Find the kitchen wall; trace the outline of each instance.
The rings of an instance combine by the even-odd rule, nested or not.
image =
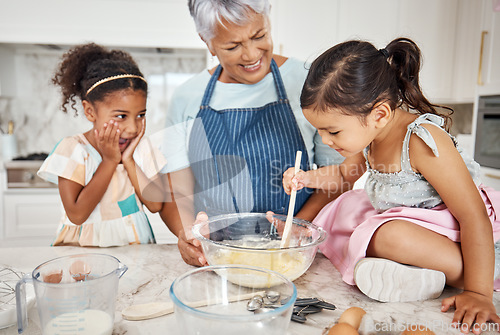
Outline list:
[[[81,111],[76,117],[73,112],[66,114],[60,109],[61,97],[58,88],[51,83],[51,79],[63,53],[69,46],[0,44],[0,50],[8,50],[14,69],[10,82],[2,81],[3,87],[14,82],[15,88],[9,87],[7,95],[0,95],[0,127],[3,132],[7,132],[8,121],[14,121],[14,132],[18,145],[18,155],[23,156],[34,153],[43,152],[50,152],[55,144],[63,137],[88,130],[90,125]],[[184,81],[207,66],[206,49],[167,49],[145,48],[121,48],[130,52],[135,59],[149,83],[149,93],[147,107],[147,134],[151,134],[162,129],[165,123],[166,109],[173,90]]]
[[[60,108],[61,98],[58,89],[51,83],[51,79],[63,52],[67,50],[67,46],[8,44],[0,44],[0,50],[7,50],[12,56],[9,61],[14,67],[11,80],[15,87],[9,87],[7,96],[0,95],[0,129],[6,133],[8,121],[14,121],[14,133],[17,139],[19,156],[42,152],[50,152],[54,145],[63,137],[88,130],[90,125],[81,112],[76,116],[71,112],[65,115]],[[147,133],[151,134],[162,129],[165,123],[166,111],[172,91],[184,81],[207,66],[206,49],[183,49],[121,48],[131,52],[149,82],[149,90],[147,120]],[[448,105],[454,109],[452,131],[454,135],[471,133],[473,103]],[[5,58],[0,61],[6,62]],[[4,79],[4,90],[6,84]]]
[[[452,115],[452,127],[450,132],[454,135],[463,134],[472,134],[473,107],[473,103],[464,103],[462,104],[445,104],[450,107],[453,108],[454,112]]]

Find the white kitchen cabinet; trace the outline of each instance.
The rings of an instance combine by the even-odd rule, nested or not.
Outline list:
[[[484,39],[483,70],[484,91],[491,85],[500,85],[500,62],[494,62],[500,49],[498,12],[492,12],[492,0],[418,0],[271,0],[271,24],[276,53],[310,62],[326,49],[347,39],[360,38],[373,42],[378,48],[382,48],[395,37],[406,36],[415,40],[423,50],[424,59],[421,77],[422,88],[433,103],[456,103],[473,102],[479,61],[481,23],[488,32]],[[90,41],[111,46],[182,48],[206,48],[197,34],[185,0],[89,0],[82,4],[74,0],[18,0],[14,1],[0,0],[0,43],[76,44]]]
[[[341,42],[348,40],[357,39],[367,40],[372,43],[378,48],[383,48],[391,40],[400,34],[397,33],[399,19],[397,15],[400,5],[400,0],[382,0],[374,1],[358,0],[352,1],[341,0],[338,20],[339,32],[338,40]],[[391,19],[386,19],[391,16]]]
[[[466,0],[376,0],[313,0],[309,1],[295,0],[273,0],[271,15],[273,36],[275,41],[275,52],[307,61],[311,61],[322,52],[335,44],[351,39],[361,39],[370,41],[378,48],[383,48],[396,37],[409,37],[419,45],[423,54],[423,64],[421,74],[421,84],[425,94],[435,103],[454,103],[473,102],[479,55],[479,38],[475,32],[479,30],[481,15],[481,2]]]
[[[415,41],[420,48],[423,56],[420,78],[422,88],[424,92],[433,102],[437,102],[453,100],[451,96],[454,71],[455,41],[455,30],[458,24],[457,20],[458,4],[457,0],[422,0],[418,1],[408,0],[356,1],[342,0],[339,20],[339,37],[341,41],[349,39],[362,39],[370,41],[378,48],[383,48],[396,37],[407,37]],[[473,98],[473,86],[471,86],[470,98],[471,102]]]
[[[393,37],[397,27],[395,20],[377,20],[375,25],[373,17],[382,17],[392,14],[398,6],[398,0],[382,0],[378,1],[364,0],[313,0],[309,1],[295,0],[271,0],[272,5],[271,14],[271,21],[273,36],[275,44],[275,52],[288,57],[294,57],[306,61],[311,62],[324,51],[333,46],[348,39],[367,39],[379,46],[383,45]],[[391,14],[387,14],[386,9],[391,9]]]
[[[476,32],[481,38],[481,43],[480,48],[476,49],[480,55],[480,64],[477,75],[477,91],[478,95],[495,95],[500,94],[500,5],[498,1],[486,0],[482,0],[482,21],[481,32]]]
[[[57,188],[51,188],[49,189],[10,189],[4,192],[3,197],[3,205],[4,213],[3,222],[4,230],[2,235],[4,239],[0,239],[0,246],[41,245],[50,245],[54,239],[61,216],[62,208]],[[149,220],[158,244],[177,244],[177,237],[170,232],[157,213],[153,214],[145,208]]]
[[[0,47],[0,97],[14,97],[16,94],[16,80],[15,75],[14,52],[11,48],[4,48]],[[1,108],[0,107],[0,112],[3,112]]]
[[[168,229],[166,225],[163,221],[158,213],[151,213],[144,205],[144,210],[146,213],[154,234],[157,244],[177,244],[177,237]]]
[[[481,182],[485,185],[493,188],[496,190],[500,190],[500,170],[482,166],[480,171],[481,175]]]
[[[12,43],[59,44],[72,45],[91,41],[108,46],[158,47],[175,48],[199,48],[204,46],[197,34],[185,0],[89,0],[84,2],[73,0],[18,0],[14,1],[6,0],[0,0],[0,42]]]
[[[1,162],[0,164],[0,241],[4,239],[5,229],[5,225],[4,220],[5,222],[4,215],[4,204],[3,199],[5,191],[6,183],[6,173],[5,169],[1,168]]]
[[[451,85],[451,97],[450,101],[457,103],[471,103],[475,101],[477,74],[479,63],[480,36],[479,32],[481,25],[481,14],[482,10],[480,1],[458,0],[458,16],[455,35],[456,43],[454,50],[454,54],[455,60],[453,68],[453,73]]]
[[[302,60],[311,62],[325,50],[338,42],[337,22],[339,7],[339,0],[311,0],[307,1],[299,0],[271,0],[271,27],[274,43],[274,52],[289,57],[294,57]]]
[[[500,95],[500,3],[496,0],[484,0],[478,1],[482,6],[481,27],[475,31],[481,44],[476,49],[479,56],[478,66],[476,69],[476,94],[474,102],[472,130],[472,135],[475,140],[478,135],[478,122],[480,103],[479,104],[480,97]],[[496,189],[500,189],[500,169],[496,169],[483,166],[481,168],[481,175],[483,183]]]
[[[54,238],[61,216],[61,205],[58,190],[54,188],[52,189],[11,189],[4,191],[3,198],[3,207],[4,211],[3,223],[4,229],[3,236],[3,240],[0,241],[0,245],[6,246],[13,245],[50,245]]]
[[[418,1],[401,1],[398,19],[399,22],[397,31],[400,36],[406,36],[414,40],[418,45],[422,52],[422,67],[420,73],[420,80],[422,89],[424,93],[431,101],[436,103],[445,102],[452,99],[451,91],[453,80],[455,48],[455,30],[457,26],[458,4],[456,0],[422,0]],[[471,100],[473,96],[471,91]]]

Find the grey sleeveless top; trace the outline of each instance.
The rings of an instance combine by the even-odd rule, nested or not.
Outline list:
[[[443,118],[433,114],[425,114],[418,117],[415,121],[408,125],[406,135],[403,142],[401,158],[401,171],[393,173],[382,173],[376,170],[372,169],[367,158],[366,162],[368,175],[366,180],[365,189],[369,197],[374,208],[380,212],[382,212],[390,208],[403,206],[408,207],[431,208],[441,204],[442,200],[438,193],[422,175],[413,171],[410,164],[409,147],[410,135],[415,134],[421,138],[432,150],[435,156],[439,156],[436,143],[430,133],[421,124],[432,124],[442,128],[444,124]],[[454,137],[450,135],[468,168],[471,175],[475,183],[479,185],[479,164],[476,162],[459,148]],[[368,147],[364,151],[365,158],[367,157]]]

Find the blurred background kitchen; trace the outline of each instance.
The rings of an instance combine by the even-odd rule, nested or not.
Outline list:
[[[62,137],[89,130],[83,114],[63,113],[60,109],[60,94],[50,81],[61,55],[73,45],[91,41],[113,48],[119,48],[130,52],[147,78],[150,90],[147,109],[147,134],[152,135],[162,131],[170,98],[176,87],[200,70],[216,65],[197,34],[187,7],[187,0],[89,0],[83,3],[75,0],[0,0],[0,127],[1,131],[0,198],[0,246],[25,245],[48,245],[53,237],[60,215],[60,203],[57,189],[37,178],[35,174],[43,159]],[[381,49],[395,37],[406,36],[415,40],[423,51],[422,87],[432,102],[449,105],[455,109],[452,132],[464,148],[482,164],[483,183],[500,189],[500,0],[272,0],[271,23],[276,53],[310,62],[327,48],[345,40],[355,38],[368,39]],[[158,216],[150,216],[159,243],[175,243],[175,237],[168,232]]]

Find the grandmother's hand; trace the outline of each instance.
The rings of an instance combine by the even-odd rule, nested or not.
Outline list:
[[[204,266],[208,265],[203,253],[200,242],[192,236],[191,229],[192,225],[186,229],[181,230],[178,235],[178,248],[183,259],[187,264],[195,266]],[[193,225],[209,220],[207,214],[203,212],[199,212]]]

